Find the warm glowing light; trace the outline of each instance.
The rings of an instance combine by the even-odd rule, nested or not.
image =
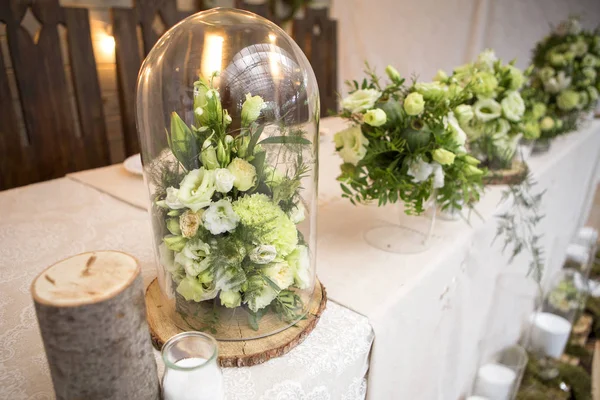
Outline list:
[[[202,56],[202,61],[201,72],[204,77],[209,78],[213,73],[222,71],[223,44],[224,40],[222,36],[211,34],[205,35],[204,44],[204,48]]]
[[[282,78],[281,73],[281,67],[280,65],[281,55],[280,53],[270,52],[268,56],[269,60],[270,69],[271,75],[273,79],[280,79]]]
[[[276,36],[273,34],[269,34],[268,37],[271,43],[275,43],[276,39]]]
[[[104,55],[109,57],[114,55],[115,47],[115,41],[114,37],[107,34],[103,34],[99,42],[100,48]]]

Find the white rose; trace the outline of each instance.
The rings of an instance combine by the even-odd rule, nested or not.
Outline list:
[[[345,163],[349,163],[355,165],[357,165],[359,161],[363,159],[366,154],[369,141],[362,133],[360,126],[355,125],[335,134],[334,139],[336,149],[339,153]]]
[[[237,227],[240,219],[233,209],[230,201],[226,199],[223,199],[211,204],[202,216],[203,223],[205,228],[215,235],[232,231]]]
[[[510,91],[501,102],[502,111],[506,119],[511,121],[516,122],[520,121],[525,111],[525,104],[519,92],[515,91]]]
[[[251,261],[257,264],[267,264],[272,262],[277,256],[277,252],[275,246],[271,245],[259,245],[251,250],[249,253],[249,257]]]
[[[181,203],[195,212],[208,206],[215,191],[215,175],[214,170],[207,170],[203,168],[193,170],[188,173],[181,182],[178,197]]]
[[[215,176],[216,190],[221,193],[228,193],[233,187],[235,177],[228,169],[224,168],[220,168],[215,170]]]
[[[374,89],[361,89],[363,90],[358,90],[348,96],[342,100],[342,107],[354,113],[365,111],[372,108],[381,95],[381,92]]]
[[[286,289],[291,286],[294,282],[294,272],[286,261],[273,263],[266,267],[262,269],[264,275],[270,279],[274,283],[282,290]]]
[[[246,161],[242,159],[238,158],[234,158],[231,162],[227,168],[234,176],[234,181],[233,186],[242,191],[246,191],[253,187],[256,179],[256,170],[254,166]]]
[[[481,99],[476,102],[473,107],[473,110],[476,118],[481,121],[484,122],[490,121],[501,116],[502,109],[501,105],[496,101],[492,99],[486,98],[488,99]]]
[[[169,187],[166,189],[166,193],[165,204],[171,209],[180,209],[185,207],[181,202],[178,197],[179,189],[177,189],[173,187]]]
[[[198,213],[188,210],[182,214],[179,219],[179,227],[181,231],[182,236],[187,237],[185,238],[190,238],[195,236],[197,232],[201,222],[201,217]]]
[[[417,157],[410,165],[407,174],[413,177],[413,181],[417,183],[422,182],[428,179],[433,172],[433,165],[426,162],[420,157]]]

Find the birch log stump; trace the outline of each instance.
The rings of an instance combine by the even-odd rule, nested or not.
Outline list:
[[[161,397],[155,361],[145,314],[144,293],[140,267],[136,259],[124,253],[112,251],[100,251],[77,255],[54,264],[39,275],[32,284],[32,294],[57,399],[64,400],[84,399],[89,400],[102,399],[157,400]]]

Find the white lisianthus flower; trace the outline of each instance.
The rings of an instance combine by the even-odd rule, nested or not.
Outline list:
[[[555,76],[550,77],[543,82],[544,90],[549,93],[557,93],[565,89],[570,86],[572,79],[571,77],[567,77],[564,71],[561,71]]]
[[[459,152],[466,152],[465,145],[467,139],[467,135],[461,127],[454,113],[451,110],[445,118],[444,116],[444,125],[450,132],[455,142],[459,147]]]
[[[228,308],[235,308],[240,306],[241,304],[241,294],[237,291],[221,291],[219,297],[220,300],[222,305]]]
[[[258,119],[262,110],[266,107],[266,105],[262,97],[257,95],[252,97],[250,93],[246,93],[246,99],[243,104],[241,113],[242,121],[242,126],[248,126]]]
[[[434,189],[441,188],[444,186],[445,182],[445,176],[444,174],[442,165],[439,164],[435,162],[433,164],[432,162],[433,174],[433,187]]]
[[[499,117],[502,112],[502,108],[500,104],[496,101],[487,97],[486,99],[481,99],[476,102],[473,107],[473,110],[476,118],[481,121],[484,122],[490,121]]]
[[[363,134],[360,126],[355,125],[335,134],[334,139],[336,149],[339,153],[345,163],[349,163],[355,165],[357,165],[359,161],[363,159],[366,154],[369,141]]]
[[[294,277],[294,286],[300,289],[306,289],[311,287],[310,259],[308,247],[303,245],[298,245],[296,249],[286,258],[286,260],[293,271]]]
[[[505,118],[511,121],[516,122],[520,121],[525,111],[525,104],[519,92],[515,91],[510,91],[501,102],[502,111]]]
[[[232,231],[237,227],[240,219],[233,209],[230,201],[226,199],[223,199],[211,204],[202,216],[203,224],[205,228],[215,235]]]
[[[448,93],[448,87],[440,82],[435,81],[433,82],[419,82],[414,85],[416,91],[421,94],[425,100],[440,100],[446,97]]]
[[[365,123],[374,127],[378,127],[386,123],[387,117],[384,111],[378,108],[369,110],[365,113],[364,118]]]
[[[185,206],[191,209],[195,212],[208,206],[215,191],[215,174],[214,170],[207,170],[203,168],[193,170],[188,173],[181,182],[179,191],[177,195],[180,202]]]
[[[386,73],[390,79],[391,80],[394,82],[400,81],[401,77],[399,73],[392,65],[388,65],[385,70]]]
[[[183,248],[182,251],[176,254],[174,259],[175,263],[183,266],[187,275],[193,277],[197,276],[209,267],[209,263],[207,257],[210,253],[210,246],[206,243],[199,239],[189,240]]]
[[[491,71],[495,62],[497,61],[497,57],[492,49],[487,49],[478,55],[477,60],[475,64],[478,69],[484,71]]]
[[[454,108],[454,114],[459,123],[464,125],[470,121],[474,118],[474,113],[473,109],[470,105],[462,104]]]
[[[249,253],[249,257],[251,261],[257,264],[268,264],[272,262],[276,258],[277,252],[275,246],[271,245],[259,245],[252,249]]]
[[[413,177],[413,181],[417,183],[422,182],[428,179],[433,172],[433,168],[432,164],[425,162],[421,157],[417,157],[410,165],[407,174]]]
[[[381,95],[381,92],[374,89],[361,89],[363,90],[358,90],[343,99],[341,103],[343,108],[348,110],[353,113],[358,113],[372,108]]]
[[[179,228],[183,237],[190,238],[195,236],[201,223],[201,215],[198,214],[202,212],[196,213],[191,210],[188,210],[182,214],[179,219]]]
[[[254,166],[246,161],[242,159],[238,158],[234,158],[231,162],[227,168],[231,173],[234,177],[234,181],[233,186],[242,191],[246,191],[253,187],[255,183],[256,179],[256,170]]]
[[[235,177],[228,169],[224,168],[219,168],[215,170],[215,178],[216,190],[221,193],[228,193],[233,188]]]
[[[169,187],[166,189],[166,193],[165,204],[171,209],[181,209],[185,207],[186,206],[181,203],[178,196],[179,190],[173,187]]]
[[[496,127],[495,131],[493,135],[495,137],[503,137],[507,135],[510,129],[510,124],[506,119],[502,118],[498,118],[498,119],[494,121]]]
[[[297,224],[301,222],[305,219],[305,208],[302,202],[300,200],[297,204],[297,205],[293,207],[288,216],[293,223]]]
[[[265,183],[268,187],[272,189],[277,186],[281,184],[286,177],[284,174],[277,169],[271,166],[266,166],[264,169]]]
[[[282,261],[273,263],[262,269],[264,275],[270,279],[274,283],[282,290],[286,289],[291,286],[294,282],[294,272],[293,270],[286,261]]]

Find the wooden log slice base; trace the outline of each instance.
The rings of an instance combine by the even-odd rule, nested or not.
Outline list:
[[[218,341],[219,349],[218,363],[222,367],[246,367],[260,364],[274,358],[282,356],[301,343],[314,329],[326,307],[327,299],[325,287],[317,280],[315,284],[315,288],[306,317],[290,327],[278,333],[258,339],[234,341]],[[146,291],[146,298],[147,316],[153,342],[156,348],[160,350],[166,341],[173,336],[185,331],[175,324],[169,312],[170,307],[160,289],[157,279],[154,279]]]
[[[526,177],[528,172],[528,168],[526,163],[519,161],[513,163],[513,165],[511,169],[493,171],[489,171],[488,175],[483,178],[484,184],[489,185],[507,185],[520,184]]]

